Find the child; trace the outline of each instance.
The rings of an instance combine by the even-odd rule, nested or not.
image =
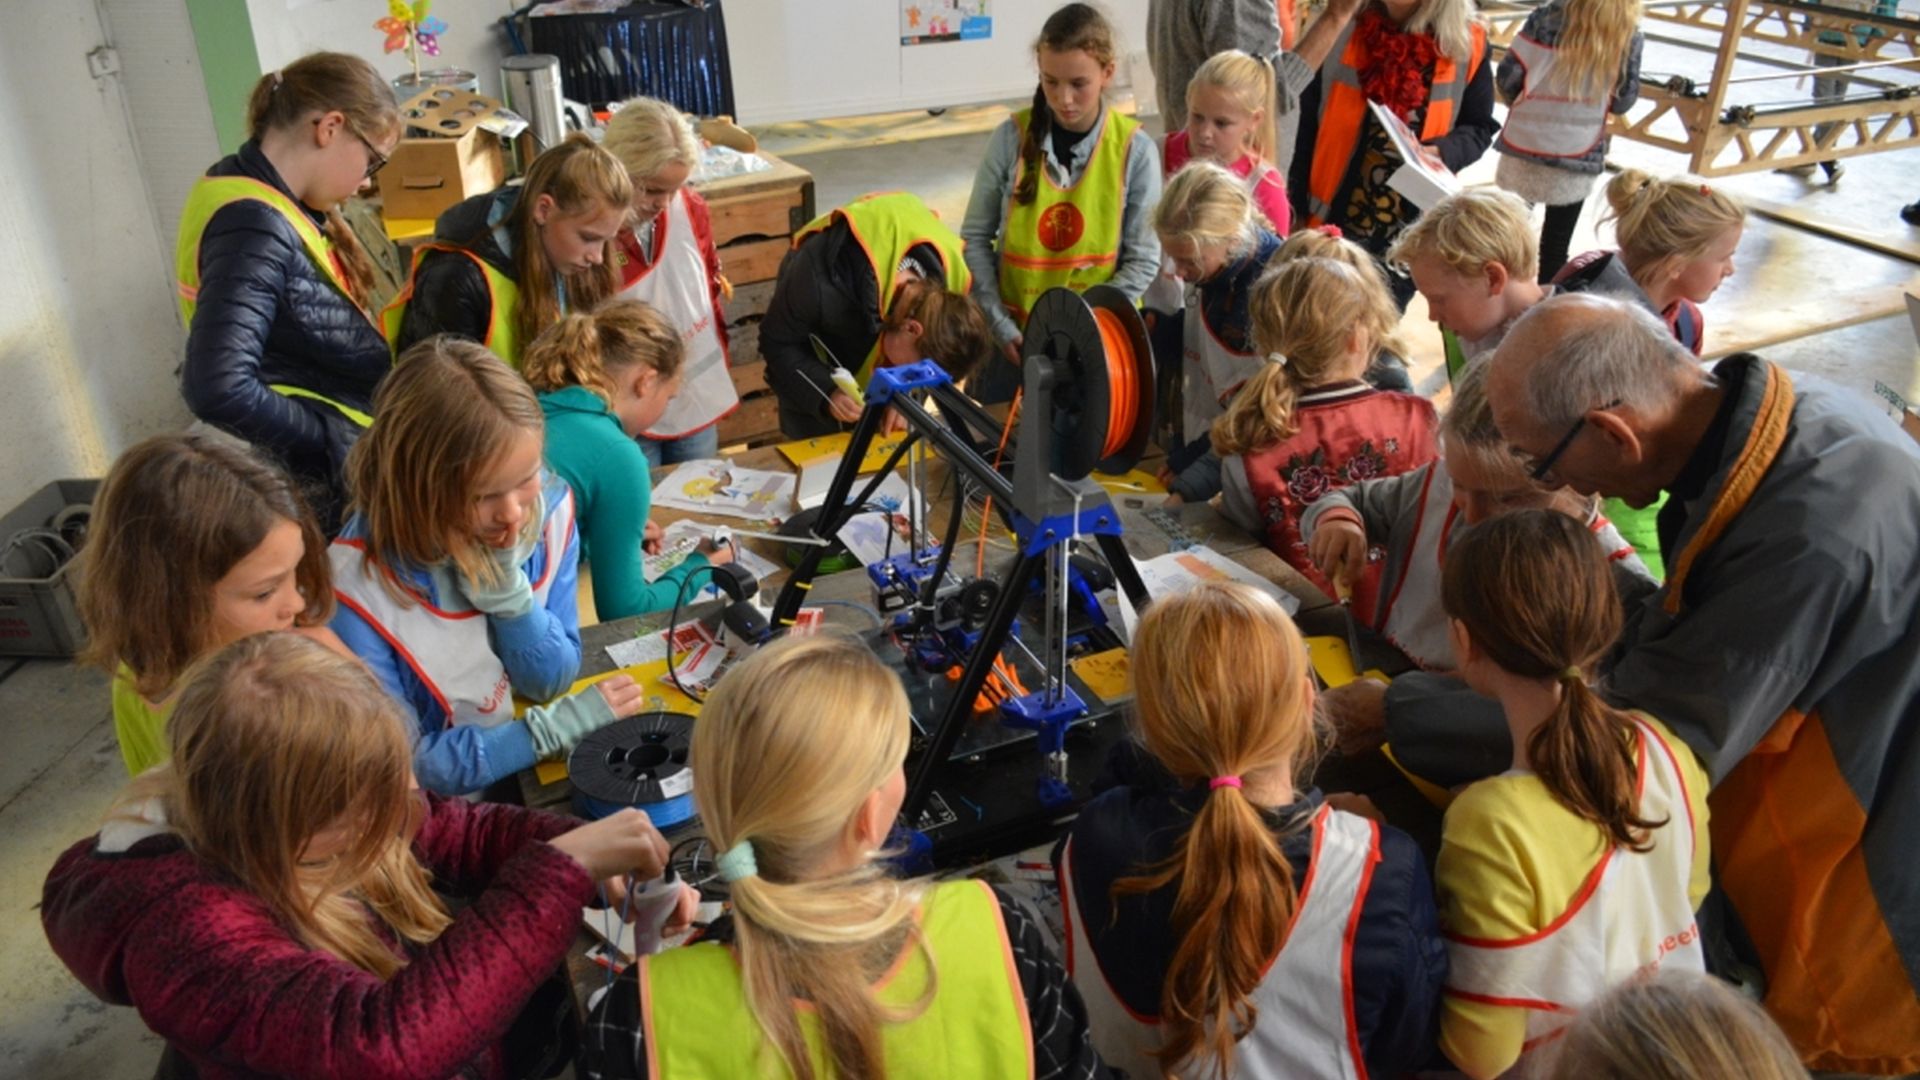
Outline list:
[[[1112,24],[1091,5],[1073,2],[1055,11],[1046,21],[1034,46],[1041,77],[1030,108],[1017,112],[995,131],[977,174],[962,229],[974,291],[1006,360],[989,359],[971,386],[982,402],[1008,401],[1019,386],[1022,332],[1030,307],[1047,289],[1064,286],[1080,290],[1105,281],[1137,302],[1160,271],[1160,250],[1148,218],[1161,193],[1157,149],[1137,122],[1108,108],[1102,97],[1113,76],[1118,49]]]
[[[1424,861],[1407,835],[1331,808],[1316,789],[1295,786],[1315,758],[1313,686],[1303,641],[1280,606],[1260,591],[1235,583],[1207,583],[1157,602],[1141,619],[1131,651],[1140,738],[1179,785],[1169,789],[1116,788],[1085,806],[1055,854],[1073,978],[1085,1000],[1101,1057],[1134,1078],[1163,1075],[1303,1078],[1403,1074],[1431,1054],[1446,963]]]
[[[1268,360],[1243,388],[1213,428],[1213,448],[1222,457],[1223,514],[1262,538],[1269,548],[1331,595],[1335,589],[1313,566],[1300,532],[1300,519],[1309,506],[1328,491],[1374,477],[1397,475],[1434,460],[1436,415],[1430,403],[1411,394],[1374,390],[1361,380],[1380,341],[1393,333],[1399,314],[1361,273],[1346,264],[1323,258],[1302,258],[1279,264],[1256,285],[1252,298],[1254,347]],[[1351,583],[1356,612],[1373,608],[1377,567]]]
[[[1732,195],[1691,178],[1660,179],[1629,167],[1613,178],[1605,189],[1619,246],[1618,252],[1591,252],[1570,262],[1555,282],[1564,291],[1596,291],[1635,297],[1664,318],[1678,340],[1699,356],[1703,350],[1704,324],[1699,308],[1734,271],[1733,258],[1744,230],[1744,208]]]
[[[1178,323],[1182,354],[1178,364],[1180,401],[1179,446],[1169,454],[1163,475],[1173,492],[1190,501],[1204,501],[1216,487],[1218,461],[1206,462],[1212,425],[1234,393],[1263,363],[1250,342],[1250,290],[1281,242],[1260,218],[1245,186],[1224,168],[1209,162],[1196,162],[1176,173],[1154,210],[1154,228],[1178,278],[1186,284],[1185,309],[1171,318]],[[1193,481],[1183,485],[1180,475],[1189,468],[1199,469]]]
[[[633,185],[622,162],[581,132],[540,154],[528,168],[524,183],[468,198],[439,215],[433,241],[416,249],[410,285],[383,313],[396,356],[433,334],[450,333],[482,345],[511,366],[517,366],[522,348],[570,310],[590,310],[619,288],[614,240],[632,210]]]
[[[781,429],[790,438],[810,438],[839,431],[859,418],[862,406],[833,383],[831,372],[842,365],[864,389],[875,368],[932,358],[956,381],[965,378],[993,349],[986,318],[967,292],[971,279],[960,238],[914,194],[895,192],[866,195],[818,218],[796,234],[793,248],[783,259],[758,339],[768,381],[778,398]]]
[[[1547,209],[1539,241],[1539,282],[1548,283],[1566,262],[1569,243],[1587,197],[1602,169],[1607,143],[1607,114],[1625,114],[1637,100],[1643,38],[1637,27],[1641,13],[1640,0],[1553,0],[1532,10],[1496,71],[1496,91],[1509,106],[1506,122],[1493,145],[1499,156],[1495,178],[1499,186]]]
[[[1356,270],[1366,282],[1367,291],[1396,305],[1389,280],[1380,262],[1358,245],[1344,238],[1338,226],[1324,225],[1294,231],[1282,244],[1271,262],[1276,263],[1304,257],[1322,257],[1345,263]],[[1392,332],[1384,335],[1376,345],[1375,353],[1364,376],[1365,380],[1377,389],[1412,393],[1414,389],[1404,358],[1407,350],[1396,325]]]
[[[973,1077],[1088,1078],[1102,1068],[1089,1043],[1082,1007],[1036,925],[983,882],[901,880],[874,857],[887,840],[905,794],[904,762],[911,733],[907,697],[897,677],[860,642],[830,633],[782,640],[755,653],[726,675],[707,699],[693,736],[694,797],[721,876],[730,886],[732,911],[710,927],[701,942],[642,959],[593,1010],[584,1056],[586,1076],[595,1079],[689,1076],[899,1077],[936,1074]]]
[[[543,418],[534,394],[520,377],[477,344],[441,335],[408,350],[375,397],[378,421],[353,451],[348,467],[354,514],[330,550],[339,605],[332,627],[414,717],[416,770],[423,787],[446,794],[471,793],[569,748],[587,733],[639,708],[642,690],[623,674],[513,718],[513,695],[544,703],[568,690],[580,663],[574,501],[565,483],[542,468]]]
[[[1512,194],[1476,187],[1443,199],[1401,234],[1387,254],[1388,261],[1406,272],[1427,303],[1429,317],[1444,332],[1448,380],[1455,381],[1468,362],[1491,353],[1516,319],[1552,291],[1536,283],[1537,249],[1526,205]]]
[[[1495,517],[1462,536],[1449,553],[1443,577],[1443,598],[1463,676],[1472,689],[1500,701],[1514,745],[1511,771],[1466,787],[1447,809],[1435,881],[1449,940],[1450,970],[1440,1046],[1457,1067],[1478,1079],[1536,1067],[1528,1052],[1561,1033],[1573,1015],[1607,988],[1658,968],[1703,971],[1703,952],[1694,914],[1709,888],[1706,776],[1687,747],[1654,717],[1612,709],[1588,682],[1591,667],[1616,644],[1623,616],[1605,560],[1585,527],[1559,512],[1530,510]]]
[[[187,679],[171,724],[171,763],[133,783],[98,834],[67,849],[47,877],[40,914],[52,950],[88,988],[108,1002],[131,1005],[168,1046],[158,1074],[232,1080],[247,1077],[529,1076],[573,1039],[554,1019],[572,1012],[564,964],[598,880],[660,873],[668,846],[642,814],[632,809],[587,826],[539,811],[424,795],[413,788],[404,719],[364,666],[294,634],[265,634],[228,645]],[[689,902],[671,920],[682,926],[692,911]],[[453,914],[441,893],[465,901]]]
[[[730,374],[722,296],[731,291],[722,276],[706,202],[685,184],[701,157],[689,120],[671,104],[642,96],[623,103],[608,121],[602,146],[621,161],[632,179],[634,218],[616,237],[616,260],[622,297],[642,301],[663,314],[682,337],[687,355],[680,390],[641,434],[639,445],[654,466],[718,456],[719,420],[732,413],[740,401]]]
[[[348,449],[366,425],[373,390],[389,369],[392,357],[371,312],[374,264],[337,208],[382,168],[401,135],[401,118],[387,82],[362,59],[338,53],[314,53],[259,79],[247,107],[248,142],[213,166],[191,191],[180,221],[175,270],[188,342],[180,377],[182,394],[195,417],[261,448],[307,487],[323,529],[337,528],[346,499],[341,472]]]
[[[1500,514],[1527,509],[1554,509],[1586,525],[1616,571],[1623,603],[1634,604],[1653,590],[1654,583],[1632,549],[1597,508],[1597,501],[1567,488],[1545,488],[1533,482],[1512,455],[1494,423],[1485,390],[1485,362],[1470,364],[1454,389],[1451,405],[1439,427],[1442,456],[1416,469],[1331,491],[1306,510],[1301,525],[1314,564],[1327,579],[1358,574],[1368,562],[1381,566],[1377,608],[1354,612],[1425,670],[1450,672],[1459,668],[1440,599],[1440,574],[1450,545],[1469,528]],[[1382,559],[1368,555],[1374,546],[1382,550]]]
[[[1547,1056],[1552,1080],[1719,1080],[1735,1076],[1747,1080],[1806,1080],[1808,1074],[1781,1030],[1756,1002],[1715,977],[1676,969],[1620,984],[1583,1010]]]
[[[1275,144],[1275,71],[1269,63],[1236,49],[1216,54],[1200,66],[1187,87],[1186,128],[1168,133],[1163,154],[1165,175],[1173,176],[1191,160],[1212,161],[1242,179],[1271,232],[1283,237],[1289,232],[1291,214],[1281,173],[1271,162]]]
[[[710,542],[649,584],[642,569],[643,555],[659,550],[660,529],[648,520],[651,492],[649,463],[635,438],[669,408],[683,384],[684,356],[681,334],[659,312],[636,300],[618,299],[590,313],[571,313],[533,342],[521,363],[524,376],[537,392],[546,423],[546,463],[572,489],[586,557],[592,562],[593,605],[601,621],[671,609],[687,577],[702,565],[731,561],[731,546],[716,550]]]
[[[115,732],[130,776],[139,774],[167,758],[166,724],[179,675],[198,658],[255,632],[294,629],[346,650],[326,627],[334,605],[325,539],[288,476],[230,441],[203,434],[159,435],[132,446],[116,460],[96,498],[88,540],[78,555],[75,577],[79,609],[89,634],[83,660],[111,673]]]

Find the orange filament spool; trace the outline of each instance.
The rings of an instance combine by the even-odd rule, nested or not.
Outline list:
[[[1132,339],[1119,315],[1105,308],[1095,307],[1092,312],[1099,331],[1107,370],[1109,413],[1105,444],[1100,457],[1110,457],[1124,449],[1134,428],[1141,399]]]

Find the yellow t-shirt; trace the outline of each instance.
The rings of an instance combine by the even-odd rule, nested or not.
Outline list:
[[[1448,807],[1434,876],[1442,928],[1454,934],[1484,939],[1511,939],[1540,931],[1565,912],[1606,848],[1606,833],[1557,802],[1537,776],[1528,771],[1513,771],[1469,785]],[[1474,1077],[1495,1077],[1515,1063],[1525,1041],[1526,1009],[1462,1000],[1448,994],[1443,1004],[1441,1048],[1461,1070]],[[1710,887],[1707,793],[1708,777],[1688,748],[1654,717],[1634,713],[1674,749],[1692,812],[1695,845],[1689,890],[1691,904],[1697,909]],[[1687,820],[1677,815],[1655,833],[1687,828]]]
[[[115,731],[122,754],[130,775],[137,775],[168,758],[169,750],[165,727],[172,708],[172,699],[157,707],[145,700],[134,687],[132,673],[122,665],[113,679],[111,692]]]

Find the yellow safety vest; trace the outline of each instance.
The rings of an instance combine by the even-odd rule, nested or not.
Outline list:
[[[233,176],[201,178],[194,186],[183,209],[176,248],[176,282],[179,306],[184,326],[191,328],[200,289],[199,252],[205,227],[219,210],[234,202],[250,199],[262,202],[278,211],[296,231],[309,257],[322,274],[356,309],[360,308],[333,257],[331,242],[300,206],[272,185],[247,177]],[[313,400],[326,404],[362,427],[370,426],[371,416],[306,388],[290,384],[270,384],[271,389],[285,396]]]
[[[1070,188],[1060,188],[1048,174],[1042,161],[1034,202],[1022,205],[1009,193],[1004,225],[999,242],[999,282],[1001,298],[1018,323],[1023,326],[1032,304],[1048,289],[1064,286],[1079,291],[1111,279],[1116,268],[1124,221],[1127,154],[1138,122],[1107,107],[1102,115],[1092,154],[1079,180]],[[1016,113],[1014,119],[1024,139],[1031,109]]]
[[[882,1039],[890,1076],[1032,1077],[1033,1057],[1025,1000],[996,898],[982,881],[959,881],[933,886],[921,908],[922,931],[937,971],[937,991],[925,1010],[914,1019],[883,1026]],[[748,1007],[738,962],[730,947],[705,942],[641,959],[640,978],[649,1077],[660,1079],[762,1076],[765,1062],[778,1059]],[[922,997],[930,975],[923,950],[909,948],[899,964],[874,990],[883,1005],[907,1008]],[[817,1077],[829,1075],[817,1014],[803,1007],[797,1013]],[[791,1071],[781,1067],[774,1075],[792,1077]]]
[[[793,247],[838,221],[845,220],[872,265],[879,288],[879,311],[884,322],[897,287],[898,267],[909,250],[921,244],[932,245],[940,255],[947,291],[964,294],[971,286],[971,275],[963,256],[964,242],[916,196],[905,191],[866,194],[813,220],[794,235]],[[881,339],[877,336],[855,377],[862,386],[866,384],[879,357]]]
[[[468,257],[478,267],[489,290],[490,306],[489,326],[482,344],[508,365],[517,369],[520,357],[520,346],[515,318],[518,304],[518,285],[492,266],[486,259],[466,248],[443,242],[422,244],[415,250],[406,287],[382,312],[382,328],[390,347],[397,345],[405,310],[416,286],[419,269],[427,253],[439,250]]]

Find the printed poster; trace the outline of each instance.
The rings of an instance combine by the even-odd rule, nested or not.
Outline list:
[[[900,28],[902,46],[957,41],[984,40],[991,36],[990,0],[901,0]]]

